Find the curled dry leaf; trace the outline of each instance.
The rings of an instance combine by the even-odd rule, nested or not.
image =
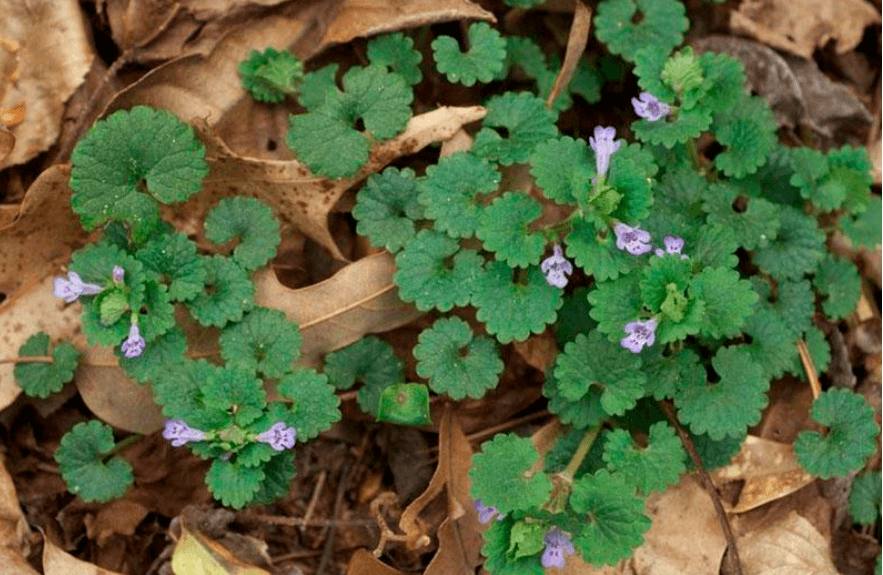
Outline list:
[[[0,162],[2,162],[11,152],[15,144],[15,137],[7,128],[3,123],[0,123]]]
[[[384,332],[406,324],[418,317],[420,313],[415,307],[400,300],[392,278],[396,269],[391,255],[385,252],[366,257],[346,266],[327,280],[304,288],[292,289],[281,284],[272,269],[261,270],[254,276],[256,304],[281,310],[300,326],[303,339],[301,363],[316,367],[324,354],[348,345],[366,334]]]
[[[189,528],[182,523],[182,532],[173,552],[171,562],[172,572],[181,574],[200,573],[216,575],[270,575],[269,572],[257,566],[246,563],[210,537],[194,528]]]
[[[351,557],[347,567],[346,575],[404,575],[402,572],[387,565],[368,551],[364,549],[358,549]]]
[[[574,17],[568,39],[564,60],[558,74],[546,99],[546,106],[551,107],[563,88],[568,85],[578,65],[587,44],[589,32],[591,27],[591,10],[580,0],[576,0],[574,7]]]
[[[0,47],[0,112],[20,108],[24,110],[24,119],[9,128],[17,144],[6,157],[0,161],[0,169],[24,163],[50,147],[57,139],[66,102],[82,82],[92,63],[94,51],[84,26],[86,20],[76,0],[37,0],[26,2],[19,0],[0,0],[0,36],[4,41]]]
[[[0,461],[0,565],[3,565],[3,572],[9,575],[37,575],[26,559],[29,553],[31,531],[19,504],[18,495],[12,479],[4,465]]]
[[[444,107],[413,117],[409,122],[404,132],[394,139],[381,142],[374,147],[367,165],[354,178],[340,179],[318,178],[299,162],[249,158],[236,155],[223,142],[205,133],[206,127],[199,129],[209,141],[208,159],[212,169],[204,181],[203,192],[183,206],[176,206],[175,213],[199,220],[222,197],[233,195],[245,195],[255,197],[270,204],[282,219],[291,222],[303,233],[327,249],[339,259],[345,260],[328,229],[328,214],[343,193],[368,175],[378,171],[398,157],[414,153],[430,144],[450,138],[464,125],[482,118],[487,110],[479,106],[465,107]]]
[[[44,544],[42,560],[43,564],[43,570],[45,575],[122,575],[117,572],[102,568],[94,564],[75,558],[64,551],[51,540],[48,536],[44,536]]]
[[[165,420],[160,408],[154,403],[150,388],[129,379],[118,365],[116,356],[111,348],[91,346],[85,348],[75,379],[76,386],[84,402],[96,417],[116,428],[146,435],[163,428]]]
[[[845,53],[858,45],[867,26],[880,22],[879,11],[864,0],[839,0],[835,3],[828,0],[744,0],[737,9],[731,12],[730,26],[733,32],[745,34],[773,47],[779,48],[810,60],[814,51],[833,40],[837,53]]]

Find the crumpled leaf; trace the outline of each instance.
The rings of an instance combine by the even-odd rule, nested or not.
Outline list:
[[[1,0],[0,5],[0,37],[5,42],[0,51],[0,68],[3,72],[4,82],[0,84],[0,114],[15,108],[23,108],[24,118],[8,129],[15,138],[15,146],[5,159],[0,159],[0,169],[24,163],[50,147],[58,137],[67,100],[81,84],[90,68],[94,57],[93,46],[85,28],[86,19],[77,0],[25,2],[17,0]],[[14,76],[16,81],[5,81]]]
[[[730,13],[731,31],[754,37],[767,44],[810,60],[815,49],[824,47],[828,42],[833,40],[836,52],[841,54],[850,51],[858,45],[867,26],[880,22],[879,11],[865,0],[840,0],[836,2],[825,0],[746,0],[739,5],[739,9]]]
[[[255,197],[271,205],[277,216],[292,223],[306,235],[325,247],[337,258],[345,261],[328,228],[327,215],[344,192],[369,174],[376,172],[398,157],[413,153],[432,143],[442,141],[450,137],[465,124],[482,118],[486,110],[479,106],[457,108],[444,107],[412,118],[404,132],[394,139],[379,144],[372,151],[368,164],[352,178],[340,179],[316,178],[298,161],[269,160],[237,156],[223,141],[213,138],[208,152],[211,171],[204,181],[204,191],[192,200],[176,208],[176,213],[199,219],[218,198],[233,195],[245,195]]]
[[[384,332],[408,323],[421,314],[414,307],[399,300],[392,278],[395,268],[392,255],[383,252],[360,259],[345,267],[328,279],[304,288],[292,289],[281,284],[272,269],[263,269],[255,275],[255,304],[282,310],[290,319],[298,324],[303,338],[301,364],[317,367],[322,354],[346,346],[366,334]]]

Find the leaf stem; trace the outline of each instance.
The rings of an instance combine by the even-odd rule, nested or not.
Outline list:
[[[20,356],[13,358],[0,358],[0,364],[21,363],[45,363],[49,364],[54,363],[54,358],[50,356]]]
[[[592,446],[600,431],[600,424],[587,430],[583,436],[578,446],[571,459],[563,471],[557,474],[558,477],[564,480],[568,483],[572,483],[575,475]]]
[[[108,455],[109,456],[114,455],[118,453],[143,438],[143,436],[139,434],[133,434],[123,439],[116,443],[114,447]]]

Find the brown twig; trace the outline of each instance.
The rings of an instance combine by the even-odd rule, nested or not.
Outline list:
[[[320,494],[327,478],[327,472],[322,469],[318,477],[310,500],[304,515],[303,520],[305,523],[309,522],[314,511]],[[304,534],[307,524],[300,526],[301,533]]]
[[[700,482],[711,498],[728,547],[735,575],[743,575],[736,540],[719,495],[710,477],[705,469],[692,438],[685,431],[678,420],[673,407],[670,401],[662,401],[658,403],[676,430],[696,469]]]
[[[813,399],[818,399],[821,393],[821,386],[815,366],[806,344],[803,339],[797,341],[797,347],[800,359],[810,385],[812,391]]]
[[[381,557],[387,542],[408,542],[408,536],[394,533],[388,526],[381,510],[380,507],[386,505],[392,505],[396,503],[398,499],[395,493],[387,491],[380,494],[370,503],[370,511],[380,530],[380,537],[377,546],[372,552],[375,557]]]
[[[21,356],[13,358],[0,358],[0,364],[6,364],[13,363],[17,364],[22,363],[45,363],[49,364],[54,363],[54,358],[50,356]]]

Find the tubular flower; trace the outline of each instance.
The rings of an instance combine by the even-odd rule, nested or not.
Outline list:
[[[627,323],[624,329],[627,336],[621,340],[621,346],[634,353],[639,353],[645,345],[652,346],[655,340],[655,330],[657,326],[657,321],[652,318],[645,321],[639,321]]]
[[[165,423],[163,434],[164,438],[171,441],[172,446],[179,447],[191,441],[200,441],[205,439],[206,435],[203,431],[189,427],[183,419],[168,419]]]
[[[667,254],[671,255],[680,254],[681,259],[687,259],[688,256],[680,253],[685,243],[682,237],[666,236],[663,239],[665,249],[656,248],[654,252],[656,256],[661,257]]]
[[[641,255],[647,253],[653,249],[649,242],[651,238],[649,233],[636,227],[631,227],[622,223],[618,223],[614,228],[614,232],[616,236],[616,245],[618,249],[625,250],[634,255]]]
[[[553,246],[554,254],[541,262],[541,270],[545,275],[547,283],[555,287],[564,288],[568,281],[568,277],[573,271],[573,266],[568,260],[564,258],[560,246],[556,244]]]
[[[67,279],[58,277],[54,279],[54,284],[53,295],[58,298],[63,298],[67,303],[71,303],[77,299],[80,295],[94,295],[100,293],[103,288],[95,284],[84,283],[79,275],[73,271],[69,271]]]
[[[291,448],[295,445],[296,437],[296,432],[295,428],[287,426],[284,422],[277,422],[268,430],[258,435],[256,439],[260,442],[267,443],[277,451],[283,451]]]
[[[614,127],[606,127],[596,126],[594,129],[594,135],[588,139],[591,147],[595,153],[596,159],[596,171],[599,176],[605,176],[609,167],[610,158],[615,152],[619,150],[622,144],[622,140],[614,141],[616,132]]]
[[[570,538],[562,531],[558,527],[553,527],[553,529],[547,533],[544,539],[545,548],[541,557],[541,563],[543,567],[564,567],[566,556],[574,554],[575,550]]]
[[[474,501],[474,506],[478,514],[479,522],[483,524],[487,523],[493,519],[494,515],[498,515],[497,519],[503,519],[504,515],[500,514],[495,506],[485,506],[480,498]]]
[[[112,278],[115,284],[119,285],[123,283],[125,273],[124,269],[120,266],[114,266],[112,272]]]
[[[129,332],[128,337],[121,345],[121,350],[126,358],[132,358],[139,357],[146,347],[146,343],[143,337],[141,335],[137,323],[132,323]]]
[[[670,111],[670,106],[660,101],[648,92],[641,92],[638,98],[632,98],[631,102],[637,115],[651,122],[654,122],[668,115]]]

